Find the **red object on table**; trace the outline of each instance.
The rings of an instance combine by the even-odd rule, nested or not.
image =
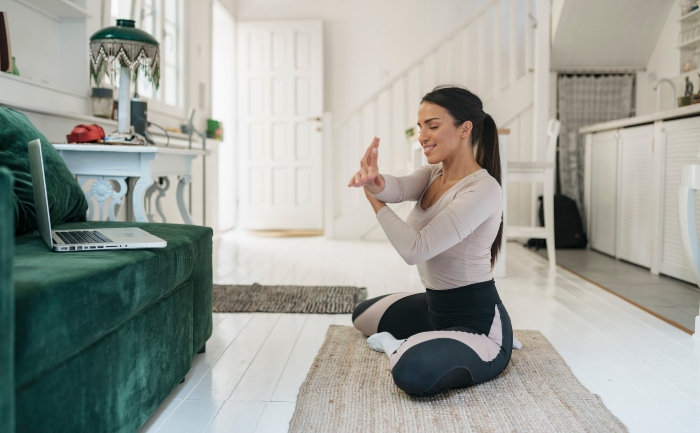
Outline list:
[[[94,124],[89,125],[81,124],[73,128],[70,134],[66,136],[68,143],[84,143],[95,142],[105,138],[105,133],[102,127],[98,125]]]

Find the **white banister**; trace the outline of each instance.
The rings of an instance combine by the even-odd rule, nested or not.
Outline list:
[[[533,107],[533,133],[532,156],[533,160],[543,160],[545,156],[547,137],[547,125],[549,117],[549,96],[550,52],[550,0],[535,0],[536,15],[535,20],[537,30],[534,34],[534,84]],[[531,224],[536,225],[538,208],[534,198],[543,193],[541,186],[533,183],[532,188]],[[532,25],[525,27],[532,29]]]
[[[533,156],[533,160],[543,160],[545,147],[547,142],[547,126],[549,118],[549,95],[550,91],[549,86],[550,62],[550,0],[536,0],[536,12],[537,30],[534,43],[535,49],[534,53],[535,57],[534,86],[534,101]]]
[[[526,8],[526,12],[523,25],[524,25],[525,40],[524,49],[524,59],[525,73],[529,72],[533,70],[533,27],[534,23],[532,19],[531,11],[534,10],[532,6],[536,0],[527,0],[527,3],[530,3],[530,7]]]
[[[509,6],[509,86],[514,85],[518,77],[517,44],[518,39],[517,36],[517,5],[516,0],[510,0]]]
[[[501,25],[502,15],[501,11],[502,3],[498,3],[493,9],[493,72],[493,93],[492,97],[495,98],[500,95],[503,87],[502,84],[502,73],[501,60],[502,56],[501,49]]]
[[[377,95],[391,86],[395,80],[401,77],[407,76],[410,71],[415,67],[421,65],[426,57],[435,52],[438,51],[441,46],[448,42],[463,29],[467,27],[480,18],[494,5],[500,2],[502,0],[492,0],[486,4],[467,20],[467,22],[457,30],[451,33],[434,45],[415,61],[398,73],[384,85],[382,86],[370,96],[354,111],[348,114],[338,125],[345,124],[351,116],[369,101],[376,99]],[[468,52],[470,47],[466,47]]]
[[[469,55],[465,54],[471,52],[470,49],[472,47],[472,43],[471,26],[463,31],[463,45],[464,49],[463,53],[463,62],[465,73],[465,84],[467,87],[471,87],[475,81],[475,68],[470,64],[469,59]]]
[[[334,163],[335,182],[343,185],[357,169],[358,160],[373,136],[381,137],[380,156],[383,169],[396,175],[403,175],[413,168],[411,162],[411,150],[405,137],[405,130],[415,124],[418,103],[421,97],[437,85],[450,83],[465,86],[481,97],[486,109],[496,120],[500,127],[509,122],[535,118],[534,130],[541,119],[533,107],[533,93],[537,94],[533,69],[537,71],[541,67],[540,63],[533,64],[534,43],[543,26],[534,31],[533,5],[537,2],[537,21],[542,10],[548,13],[549,9],[539,4],[549,0],[491,0],[468,19],[464,26],[453,32],[404,69],[387,81],[360,105],[333,126],[334,141],[339,148],[335,153],[337,159]],[[364,197],[354,189],[336,187],[337,198],[334,213],[338,236],[361,236],[372,231],[372,227],[364,227],[373,221],[357,209],[362,206]],[[549,92],[538,74],[537,81],[545,93],[538,95],[538,110],[548,110],[548,95],[544,100],[541,96]],[[540,69],[545,74],[549,74],[548,62],[546,67]],[[517,149],[518,140],[514,139],[511,144]],[[350,223],[356,227],[340,227]]]
[[[485,20],[483,16],[479,18],[477,26],[477,40],[476,44],[477,52],[477,65],[476,69],[477,75],[477,89],[485,89],[485,76],[487,72],[487,68],[485,59],[486,55],[486,37]]]

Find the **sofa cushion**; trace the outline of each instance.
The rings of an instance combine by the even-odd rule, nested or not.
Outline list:
[[[16,393],[16,432],[67,433],[135,433],[192,367],[194,353],[191,346],[193,326],[193,283],[188,280],[154,305],[144,310],[96,343],[89,346],[79,354],[61,363],[24,387]],[[1,430],[5,433],[15,430]]]
[[[100,251],[65,253],[50,252],[37,233],[16,238],[14,268],[16,307],[16,385],[18,389],[58,364],[67,360],[120,326],[124,322],[155,303],[186,281],[193,280],[193,286],[207,284],[211,294],[211,253],[212,231],[207,227],[167,224],[105,222],[64,224],[60,229],[136,226],[168,241],[168,247],[159,249]],[[208,279],[197,278],[199,267],[207,269]],[[211,319],[211,301],[209,297],[208,315]]]
[[[24,114],[5,107],[0,107],[0,164],[9,168],[13,173],[15,180],[13,191],[15,196],[16,235],[32,232],[37,227],[36,216],[27,145],[30,140],[41,139],[49,206],[52,225],[75,221],[85,221],[88,204],[79,185],[56,150],[50,143],[34,126]]]

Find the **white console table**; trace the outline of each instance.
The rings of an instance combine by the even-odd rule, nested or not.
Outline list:
[[[160,206],[160,200],[171,185],[166,176],[178,176],[177,197],[178,208],[185,224],[192,224],[192,220],[184,200],[184,188],[192,179],[192,161],[206,152],[202,150],[149,146],[135,146],[76,144],[53,144],[72,173],[76,175],[81,186],[87,182],[93,180],[90,190],[85,193],[89,204],[88,220],[93,220],[95,215],[95,200],[99,206],[99,220],[103,219],[104,205],[109,201],[108,216],[111,221],[117,220],[114,213],[115,207],[128,192],[127,177],[136,179],[132,193],[132,206],[134,220],[140,222],[153,222],[153,215],[147,215],[144,204],[157,190],[156,208],[165,223],[165,216]],[[115,191],[110,180],[119,183],[119,191]],[[154,180],[161,177],[165,178],[162,186]]]

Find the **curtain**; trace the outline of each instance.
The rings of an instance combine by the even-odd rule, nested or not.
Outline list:
[[[559,143],[559,170],[562,194],[575,200],[583,218],[585,219],[584,198],[584,179],[585,147],[582,135],[578,133],[579,128],[592,124],[629,117],[632,115],[632,108],[635,74],[595,75],[574,75],[560,74],[558,78],[558,108],[561,125]]]

